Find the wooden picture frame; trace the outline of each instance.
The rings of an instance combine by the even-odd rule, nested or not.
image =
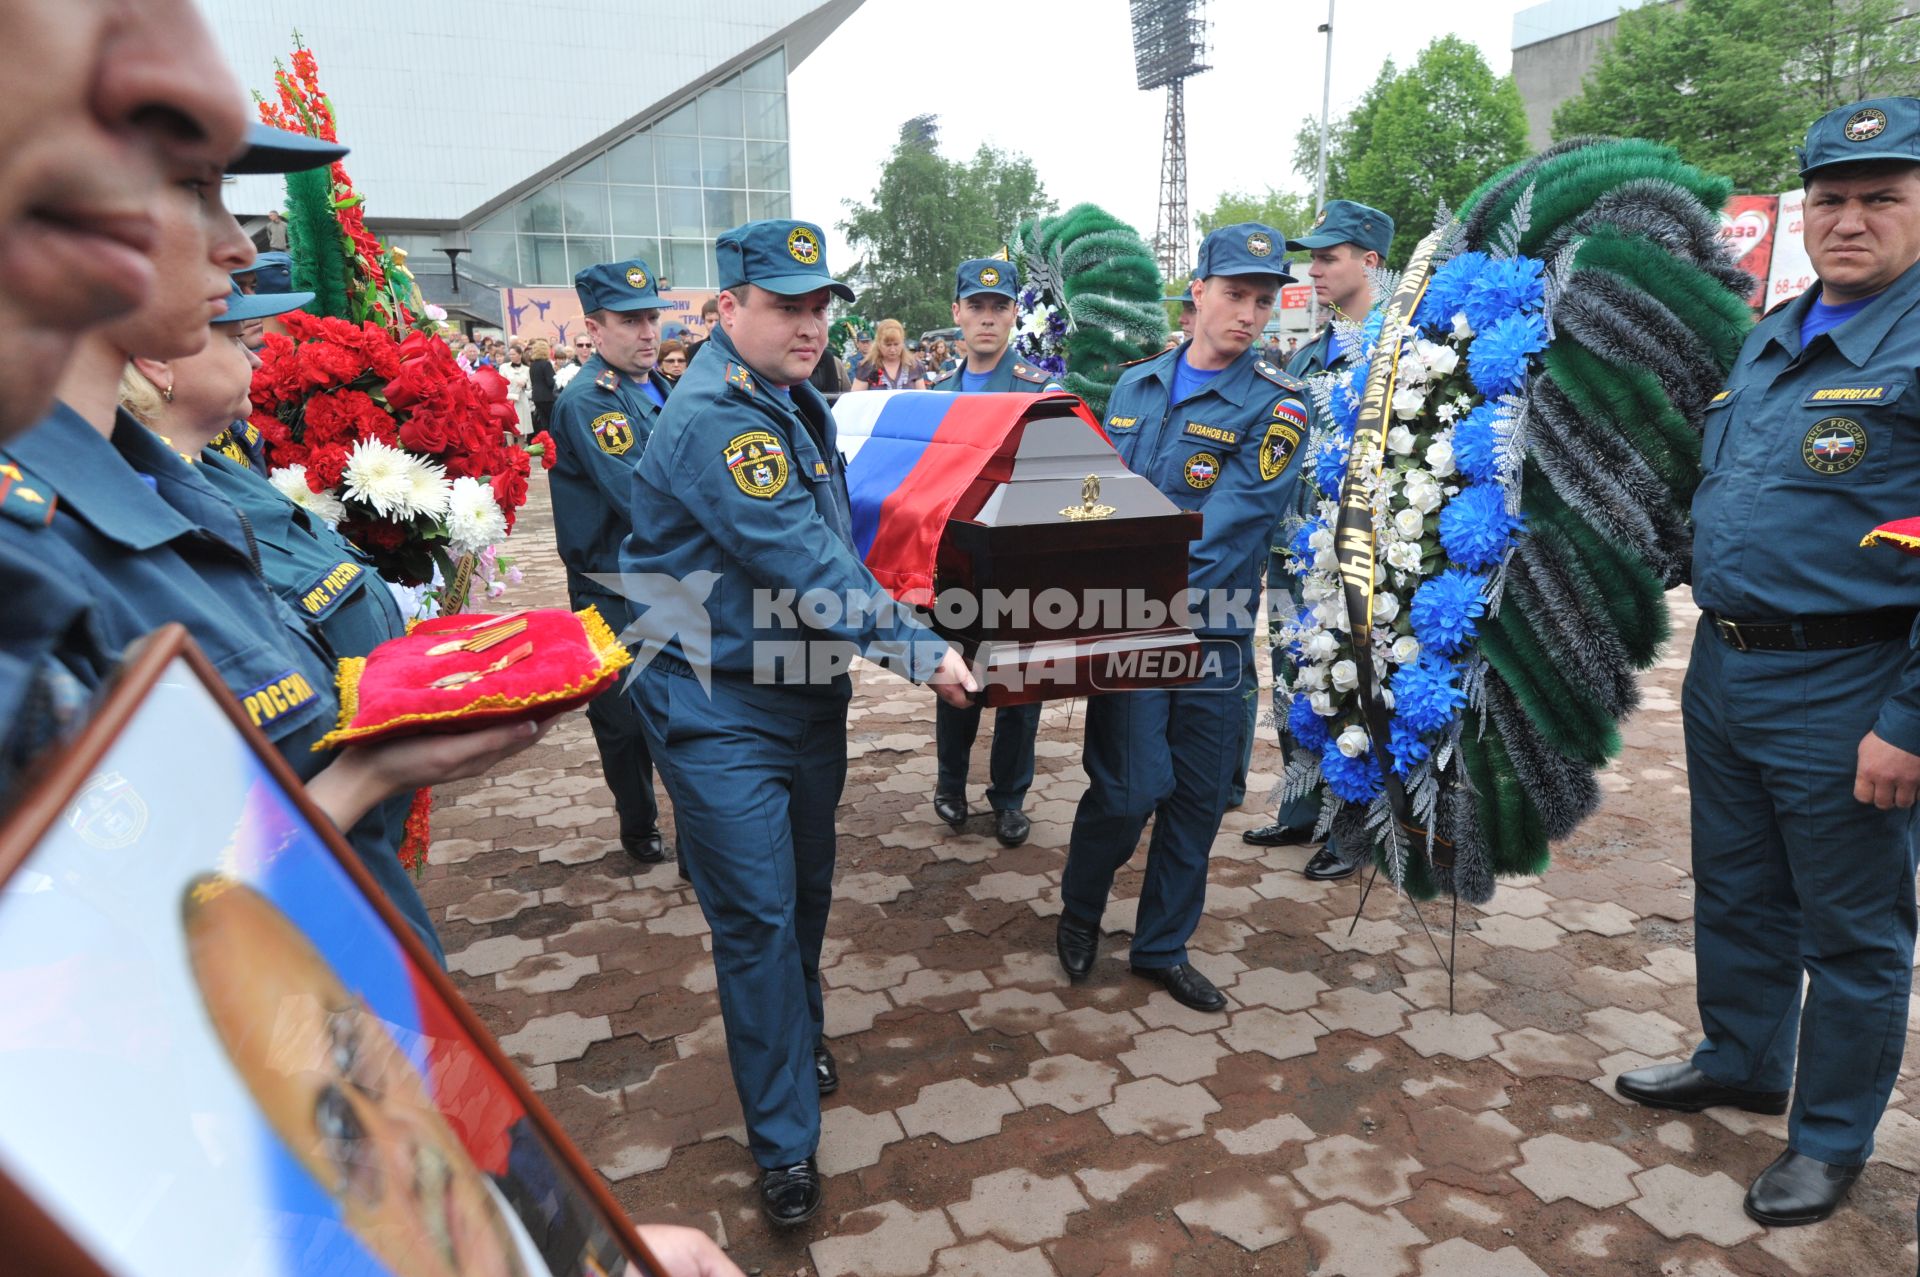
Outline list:
[[[477,1255],[511,1274],[664,1275],[622,1209],[283,761],[180,625],[167,625],[143,641],[78,736],[43,762],[0,834],[0,996],[14,999],[0,1026],[0,1146],[0,1228],[10,1265],[47,1277],[302,1271],[313,1261],[332,1271],[411,1274],[485,1270]],[[204,768],[190,801],[151,782]],[[205,1096],[208,1107],[175,1112],[168,1095]],[[417,1002],[411,1021],[386,1018],[408,996]],[[152,1202],[124,1200],[145,1173]],[[153,747],[177,739],[173,757]]]

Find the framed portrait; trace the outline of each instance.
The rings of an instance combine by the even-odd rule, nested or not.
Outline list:
[[[0,835],[0,1230],[10,1271],[138,1277],[325,1275],[337,1277],[655,1277],[661,1270],[608,1192],[239,706],[183,630],[173,625],[150,637],[105,697],[85,731],[47,765]]]

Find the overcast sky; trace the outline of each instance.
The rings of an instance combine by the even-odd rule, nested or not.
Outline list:
[[[1152,238],[1157,203],[1165,92],[1136,90],[1126,0],[962,0],[957,4],[922,4],[907,0],[869,0],[789,76],[794,215],[822,222],[837,242],[844,197],[866,198],[904,120],[925,112],[940,116],[942,152],[957,159],[985,143],[1029,155],[1061,209],[1085,200],[1098,203]],[[1210,70],[1188,81],[1187,100],[1190,213],[1207,209],[1228,189],[1311,189],[1291,171],[1292,138],[1300,120],[1321,110],[1326,0],[1208,0]],[[1428,0],[1337,0],[1331,97],[1335,118],[1357,101],[1387,58],[1406,66],[1428,42],[1450,32],[1478,45],[1497,75],[1508,72],[1515,0],[1438,4]]]

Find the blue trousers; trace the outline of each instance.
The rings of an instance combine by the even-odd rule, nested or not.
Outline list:
[[[635,703],[620,686],[603,693],[588,704],[586,714],[603,766],[603,777],[614,801],[623,840],[638,840],[655,831],[659,817],[652,760]],[[577,591],[570,599],[575,610],[593,604],[618,632],[628,605],[624,601]]]
[[[987,799],[993,810],[1020,810],[1035,775],[1035,743],[1042,707],[1039,703],[1001,707],[995,711]],[[938,792],[964,795],[972,750],[984,711],[978,706],[959,708],[936,702],[936,748],[938,763]]]
[[[1729,648],[1703,623],[1696,635],[1682,698],[1691,801],[1698,995],[1704,1036],[1692,1059],[1701,1072],[1729,1086],[1793,1092],[1788,1147],[1831,1165],[1864,1164],[1904,1053],[1916,925],[1916,809],[1881,811],[1853,799],[1857,747],[1895,686],[1906,656],[1905,644],[1885,643],[1829,652],[1742,653]]]
[[[675,808],[680,853],[709,926],[731,1071],[745,1119],[750,1151],[762,1168],[793,1165],[816,1152],[821,1124],[812,1049],[824,1026],[819,959],[830,907],[835,851],[835,811],[846,778],[846,705],[835,701],[831,713],[799,718],[750,703],[723,678],[715,677],[711,697],[690,674],[657,657],[630,688],[642,726]]]
[[[1194,684],[1170,689],[1112,693],[1088,699],[1083,761],[1090,781],[1075,813],[1063,881],[1064,910],[1077,918],[1096,923],[1103,914],[1116,872],[1133,857],[1149,816],[1154,823],[1130,961],[1140,967],[1165,967],[1187,962],[1187,944],[1202,915],[1210,849],[1225,812],[1243,731],[1242,676],[1252,677],[1250,640],[1207,640],[1208,654],[1219,654],[1219,671]]]

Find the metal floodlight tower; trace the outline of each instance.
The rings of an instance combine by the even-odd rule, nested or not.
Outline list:
[[[1182,288],[1190,271],[1184,84],[1186,78],[1206,70],[1203,10],[1204,0],[1129,0],[1138,89],[1149,90],[1164,86],[1168,93],[1154,250],[1164,281],[1171,287]]]

